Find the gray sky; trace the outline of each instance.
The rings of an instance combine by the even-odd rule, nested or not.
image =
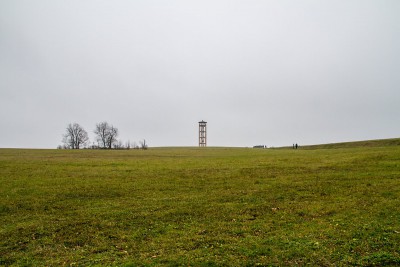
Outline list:
[[[196,146],[198,142],[198,121],[208,121],[208,145],[213,146],[251,146],[261,144],[272,146],[290,145],[294,143],[307,144],[400,137],[400,0],[222,0],[182,1],[148,0],[45,0],[32,1],[1,0],[0,6],[0,147],[56,148],[60,143],[68,123],[77,122],[84,127],[93,142],[95,123],[106,121],[119,128],[121,140],[138,141],[145,138],[150,146]]]

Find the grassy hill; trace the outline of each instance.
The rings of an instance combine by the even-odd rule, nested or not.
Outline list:
[[[347,265],[379,266],[400,264],[400,147],[398,141],[377,141],[348,145],[310,147],[306,149],[177,148],[119,151],[91,150],[34,150],[0,149],[0,265],[13,266],[239,266],[269,265],[286,266],[310,264],[316,266]]]
[[[301,148],[310,149],[327,149],[342,148],[346,148],[367,147],[375,147],[396,146],[400,146],[400,138],[393,138],[391,139],[371,140],[363,141],[349,142],[337,143],[327,144],[315,145],[305,146]]]

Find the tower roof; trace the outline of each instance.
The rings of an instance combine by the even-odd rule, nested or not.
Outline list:
[[[198,123],[208,123],[203,120]]]

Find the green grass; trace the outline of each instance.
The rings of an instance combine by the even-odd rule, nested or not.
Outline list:
[[[372,147],[393,146],[400,146],[400,138],[391,138],[393,139],[372,140],[361,141],[353,142],[345,142],[341,143],[325,144],[317,145],[305,146],[301,148],[303,149],[318,149],[325,148],[323,149],[342,148],[347,148],[368,147]]]
[[[64,150],[34,150],[0,149],[0,265],[31,266],[160,266],[254,266],[258,265],[277,266],[305,265],[324,266],[358,265],[367,266],[400,265],[400,146],[386,141],[372,145],[347,145],[343,147],[310,147],[304,149],[186,148],[155,148],[144,151]]]

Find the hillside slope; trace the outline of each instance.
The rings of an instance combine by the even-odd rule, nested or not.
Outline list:
[[[361,141],[339,143],[323,144],[316,145],[302,146],[302,149],[325,149],[346,148],[367,147],[379,147],[396,146],[400,146],[400,138],[394,138],[390,139],[370,140]]]

